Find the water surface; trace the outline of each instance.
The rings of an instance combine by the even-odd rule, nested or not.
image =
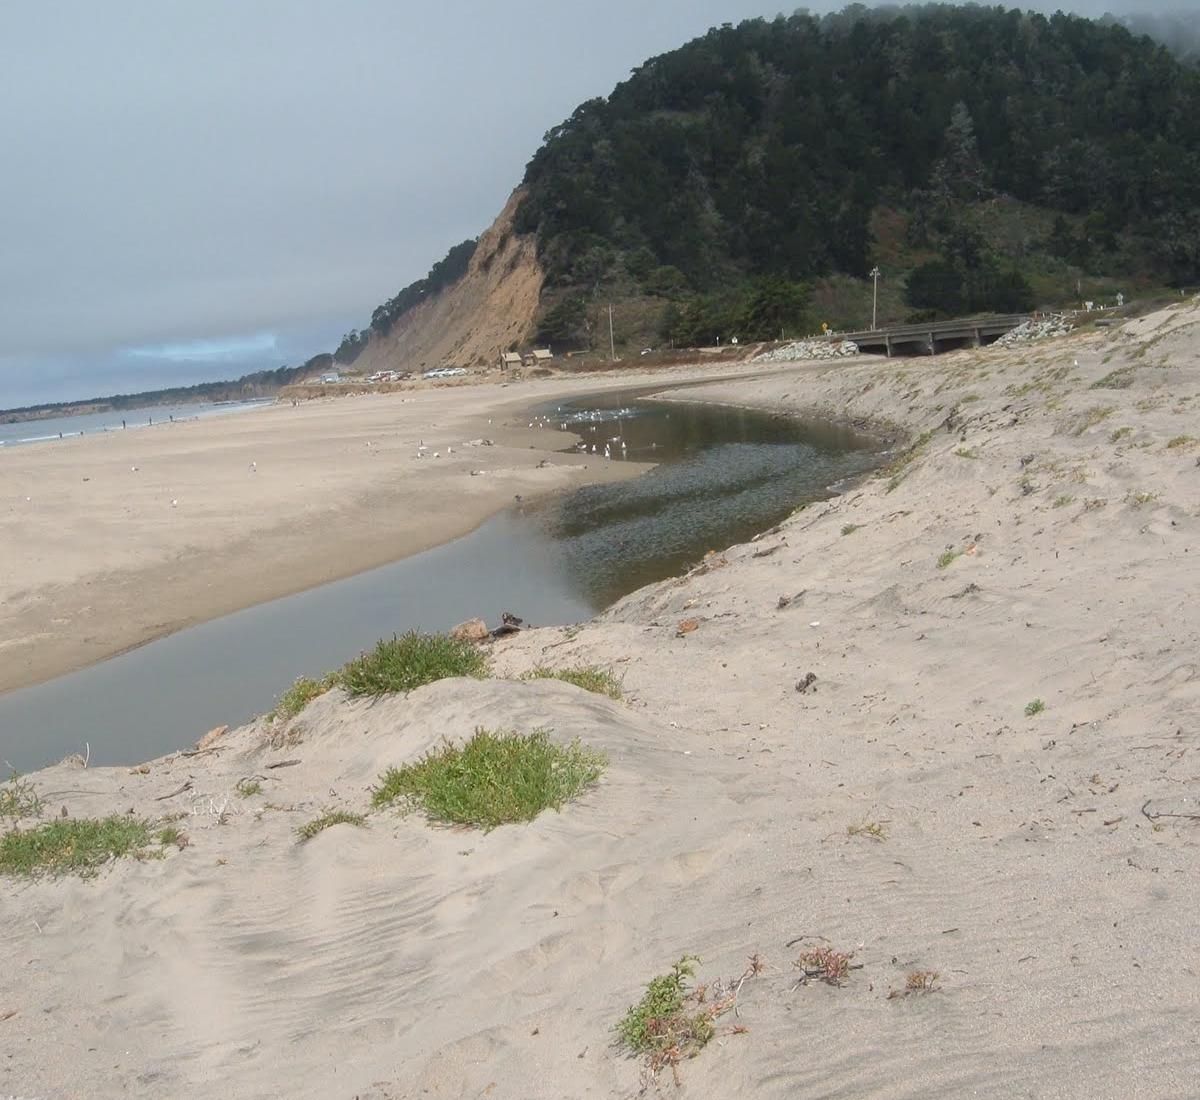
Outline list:
[[[828,495],[835,484],[876,464],[879,446],[845,428],[718,406],[602,398],[543,408],[537,415],[563,430],[564,449],[584,447],[600,461],[643,460],[660,463],[637,479],[588,487],[508,509],[461,539],[357,576],[270,602],[185,630],[78,672],[0,697],[0,760],[27,771],[89,746],[95,763],[134,763],[185,746],[216,724],[236,725],[271,708],[277,694],[301,674],[315,675],[338,666],[381,637],[411,629],[442,630],[476,615],[494,624],[507,609],[538,626],[582,621],[643,584],[675,574],[708,551],[739,542],[773,525],[801,503]]]
[[[237,402],[201,403],[185,403],[99,412],[6,423],[0,422],[0,447],[45,442],[81,435],[137,429],[173,421],[181,421],[247,410],[274,403],[273,399]]]

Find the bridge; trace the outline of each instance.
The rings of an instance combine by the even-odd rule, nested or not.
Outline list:
[[[837,334],[837,339],[853,341],[861,351],[891,356],[895,353],[906,354],[935,354],[950,347],[979,346],[989,343],[1032,318],[1032,314],[1016,314],[967,318]]]

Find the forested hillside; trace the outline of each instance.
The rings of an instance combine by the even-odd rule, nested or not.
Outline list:
[[[872,317],[871,269],[878,268],[880,322],[980,311],[1022,310],[1200,283],[1200,37],[1187,19],[1158,15],[1098,20],[982,7],[934,5],[869,9],[857,4],[829,17],[799,14],[726,25],[642,65],[607,97],[589,100],[549,133],[527,167],[510,232],[535,244],[541,298],[534,317],[514,316],[508,329],[560,348],[608,347],[607,305],[616,303],[618,346],[636,349],[644,343],[707,344],[736,334],[745,339],[801,334],[825,321],[835,328],[862,327]],[[372,361],[437,342],[404,330],[440,313],[416,307],[484,273],[470,239],[374,312],[369,328],[348,334],[335,357],[350,364],[370,345]],[[463,300],[494,301],[495,286],[487,294],[463,291]],[[501,331],[474,317],[473,331]],[[475,362],[489,358],[473,339]]]
[[[588,101],[552,132],[528,165],[517,229],[536,234],[548,285],[546,336],[581,339],[589,296],[613,285],[678,303],[665,322],[683,342],[697,342],[733,324],[761,336],[800,318],[811,282],[840,273],[862,279],[878,259],[880,211],[893,234],[892,258],[915,263],[905,305],[914,310],[1020,308],[1035,304],[1030,276],[1046,265],[1178,282],[1200,280],[1200,73],[1154,42],[1115,24],[989,8],[935,6],[871,10],[858,6],[822,19],[802,14],[723,27],[641,66],[607,98]],[[1023,239],[1012,242],[1011,226],[988,226],[988,205],[1025,213]]]

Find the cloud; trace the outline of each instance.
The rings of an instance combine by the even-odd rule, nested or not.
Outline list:
[[[277,340],[273,333],[266,332],[247,336],[195,340],[191,342],[142,347],[124,348],[123,354],[135,358],[161,360],[172,363],[232,362],[257,354],[274,354],[277,349]]]
[[[35,396],[46,379],[60,396],[71,382],[82,397],[142,380],[133,365],[191,363],[217,377],[241,353],[253,369],[298,361],[335,345],[341,333],[364,324],[375,306],[427,271],[449,246],[488,227],[546,132],[587,98],[604,94],[641,62],[717,25],[792,7],[763,0],[615,0],[561,4],[537,0],[451,0],[439,4],[370,0],[213,0],[185,5],[139,0],[67,5],[35,0],[5,0],[0,6],[0,124],[0,207],[6,214],[0,261],[0,405],[12,405],[14,392]],[[1149,10],[1145,0],[1075,0],[1075,10]],[[228,333],[275,334],[278,346],[229,344]]]

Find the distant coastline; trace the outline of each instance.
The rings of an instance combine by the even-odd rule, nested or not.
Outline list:
[[[283,367],[251,373],[232,380],[225,380],[125,394],[119,394],[62,402],[51,402],[0,410],[0,425],[96,414],[115,413],[172,405],[237,403],[275,397],[283,387],[313,372],[326,357],[319,356],[297,367]]]
[[[98,403],[80,403],[76,406],[64,405],[63,408],[77,408],[82,411],[60,413],[56,411],[44,416],[26,419],[0,420],[0,449],[21,445],[35,444],[86,435],[100,434],[149,427],[159,423],[180,422],[257,408],[274,402],[273,396],[222,401],[196,400],[188,402],[157,403],[116,408]]]

